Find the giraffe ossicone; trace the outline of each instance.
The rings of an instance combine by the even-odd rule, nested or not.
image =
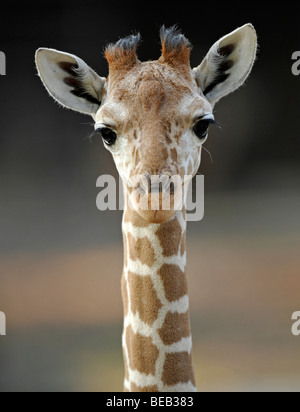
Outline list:
[[[190,65],[191,43],[175,28],[161,28],[162,54],[157,61],[140,62],[136,53],[141,35],[132,35],[106,47],[105,56],[109,66],[108,78],[101,77],[77,56],[52,49],[40,48],[36,53],[36,63],[40,77],[50,95],[64,107],[92,116],[95,122],[95,131],[102,137],[105,147],[111,152],[123,182],[126,204],[123,219],[124,257],[124,270],[122,280],[122,292],[124,304],[124,319],[123,346],[125,370],[124,391],[179,392],[196,391],[192,360],[192,343],[189,312],[188,283],[186,273],[186,231],[185,192],[182,188],[182,183],[187,175],[191,179],[197,172],[200,164],[202,147],[207,138],[209,126],[214,123],[213,107],[220,99],[242,85],[250,73],[256,57],[257,38],[254,26],[246,24],[216,42],[198,67],[192,69]],[[164,201],[167,196],[170,207],[164,207]],[[174,184],[174,175],[179,177],[178,183]]]

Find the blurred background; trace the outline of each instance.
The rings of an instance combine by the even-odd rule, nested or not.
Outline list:
[[[300,50],[299,7],[294,3],[272,4],[272,10],[226,3],[224,7],[203,3],[187,2],[164,6],[162,2],[136,6],[129,1],[120,5],[103,2],[44,1],[42,5],[30,0],[17,6],[11,3],[1,7],[0,48],[7,57],[7,76],[0,76],[1,97],[0,162],[0,308],[7,316],[7,337],[0,337],[0,391],[122,391],[123,367],[121,348],[122,308],[120,285],[122,267],[121,212],[99,212],[96,208],[96,180],[102,173],[117,176],[111,156],[98,140],[91,143],[86,138],[92,130],[91,118],[59,108],[47,94],[36,74],[33,55],[38,47],[50,47],[76,54],[103,76],[107,76],[107,65],[103,55],[104,45],[139,30],[144,38],[138,53],[141,60],[157,59],[160,55],[159,26],[176,24],[194,45],[191,61],[192,67],[199,64],[212,44],[222,36],[247,22],[252,22],[257,29],[260,47],[257,61],[247,86],[220,102],[215,109],[215,118],[223,127],[212,129],[206,147],[213,157],[204,151],[200,172],[205,175],[205,217],[202,222],[188,223],[188,271],[190,287],[194,356],[197,384],[200,391],[300,391],[300,339],[291,335],[292,313],[300,309],[300,218],[300,161],[299,109],[300,105],[300,77],[292,76],[292,52]]]

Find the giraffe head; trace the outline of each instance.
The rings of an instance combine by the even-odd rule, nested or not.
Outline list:
[[[157,61],[139,62],[137,55],[137,47],[140,40],[140,35],[129,36],[106,48],[105,55],[109,65],[109,76],[105,78],[100,77],[78,57],[51,49],[39,49],[35,55],[39,74],[49,93],[63,106],[92,116],[95,122],[95,131],[101,135],[105,146],[112,154],[117,168],[121,176],[130,199],[130,203],[145,220],[154,223],[160,223],[168,220],[175,212],[178,195],[181,202],[184,195],[182,185],[188,181],[197,173],[200,164],[202,144],[206,141],[210,124],[214,122],[213,108],[216,102],[239,87],[247,78],[251,70],[255,59],[257,42],[255,30],[250,23],[224,37],[214,44],[201,64],[193,70],[190,65],[191,46],[188,40],[174,28],[161,29],[162,54]],[[166,208],[163,200],[166,196],[169,200]]]

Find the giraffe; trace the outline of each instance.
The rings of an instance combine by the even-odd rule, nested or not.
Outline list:
[[[101,77],[77,56],[52,49],[41,48],[36,51],[36,63],[39,75],[49,94],[64,107],[92,116],[95,123],[95,131],[102,139],[105,147],[110,151],[123,182],[126,204],[123,217],[124,269],[121,283],[124,308],[124,328],[122,340],[125,370],[124,390],[135,392],[192,392],[196,390],[192,359],[192,343],[189,310],[188,283],[186,272],[186,224],[185,199],[183,194],[181,207],[175,208],[175,197],[181,185],[171,185],[173,175],[191,179],[197,173],[200,163],[202,147],[207,138],[209,126],[214,123],[213,108],[218,101],[242,85],[250,73],[256,57],[257,41],[256,31],[251,24],[246,24],[223,37],[214,44],[200,65],[192,69],[190,63],[191,43],[176,27],[166,28],[162,27],[160,32],[162,52],[158,60],[144,62],[138,61],[137,48],[140,41],[140,34],[132,35],[106,47],[105,55],[109,68],[108,78]],[[140,207],[142,197],[148,206],[156,199],[158,208]],[[169,208],[162,208],[162,200],[168,195],[171,200]],[[139,194],[135,197],[131,196],[135,192]]]

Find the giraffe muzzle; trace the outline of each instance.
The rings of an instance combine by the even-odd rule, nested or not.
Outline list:
[[[130,192],[130,203],[135,211],[136,210],[144,219],[153,223],[160,223],[169,219],[179,210],[182,210],[184,197],[183,195],[184,191],[183,182],[180,176],[160,175],[151,175],[147,173],[130,180],[135,182],[134,188]]]
[[[168,194],[173,195],[175,191],[175,186],[173,181],[172,183],[172,176],[167,175],[163,174],[157,175],[151,175],[147,172],[145,175],[141,177],[140,184],[141,188],[145,193],[149,195],[154,194],[165,194],[170,193]]]

